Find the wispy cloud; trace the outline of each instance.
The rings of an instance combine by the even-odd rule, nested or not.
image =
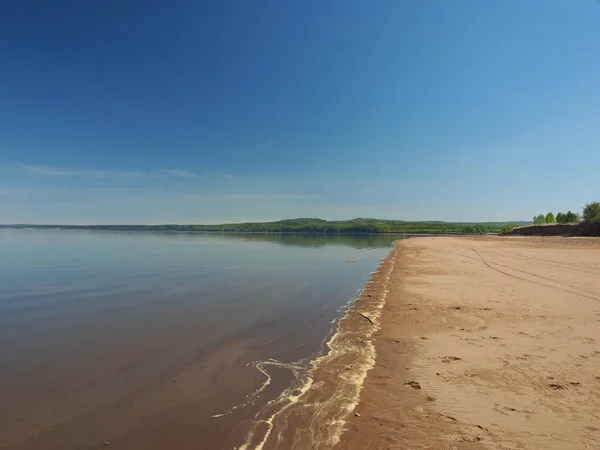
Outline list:
[[[292,194],[246,194],[241,193],[237,194],[223,194],[219,195],[205,194],[188,194],[183,197],[193,199],[194,198],[198,199],[202,198],[207,199],[240,200],[264,200],[262,201],[271,200],[314,200],[321,199],[321,196]]]
[[[100,170],[78,169],[68,169],[51,166],[41,165],[19,164],[20,168],[31,174],[44,176],[63,177],[81,177],[104,178],[121,178],[162,177],[197,178],[199,175],[187,171],[175,169],[166,169],[158,171],[137,171],[115,170]]]
[[[0,195],[6,196],[21,195],[30,194],[34,192],[33,190],[29,189],[23,189],[4,186],[0,186]]]
[[[156,176],[156,173],[135,171],[105,171],[70,169],[64,169],[51,166],[35,165],[21,164],[20,167],[26,171],[33,174],[47,176],[84,177],[141,177]]]
[[[186,194],[188,195],[184,195],[184,198],[192,199],[203,198],[217,198],[217,197],[213,195],[203,194]]]
[[[162,189],[142,188],[87,188],[82,190],[86,192],[110,193],[150,193],[162,192]]]
[[[240,200],[287,200],[313,200],[320,199],[320,196],[311,195],[289,194],[225,194],[218,197],[223,199]]]
[[[32,189],[34,188],[16,188],[8,186],[0,186],[0,195],[4,196],[27,195],[54,194],[85,193],[152,193],[163,192],[163,189],[153,188],[71,188],[73,189],[65,188],[50,188],[46,187],[42,189],[40,188]]]
[[[182,170],[176,169],[165,169],[164,172],[170,175],[175,177],[190,178],[195,178],[199,177],[199,175],[194,173]]]

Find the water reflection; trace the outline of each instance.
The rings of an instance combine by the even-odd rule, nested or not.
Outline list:
[[[89,439],[102,443],[109,436],[128,436],[128,449],[179,448],[180,435],[169,434],[189,421],[183,432],[200,442],[220,443],[206,448],[219,448],[224,437],[241,420],[257,412],[241,407],[217,423],[213,417],[238,405],[246,405],[248,396],[265,384],[266,372],[277,372],[268,388],[261,391],[257,406],[278,396],[293,380],[286,367],[322,351],[324,341],[345,306],[359,291],[397,236],[357,235],[120,232],[72,230],[0,230],[0,399],[0,442],[17,450],[37,450],[53,440],[58,448],[97,448],[87,444]],[[147,421],[147,409],[164,415],[158,423]],[[191,411],[177,412],[192,400]],[[277,360],[277,368],[258,363]],[[131,404],[142,405],[131,413]],[[12,419],[17,416],[24,418],[18,423]]]
[[[401,236],[385,235],[369,235],[365,234],[351,235],[341,234],[289,233],[247,233],[197,232],[150,232],[108,231],[93,231],[53,230],[59,233],[82,233],[105,234],[134,237],[139,236],[152,236],[165,239],[178,239],[232,242],[260,242],[301,247],[321,247],[330,245],[351,247],[359,249],[370,249],[388,247],[396,240],[406,238]],[[24,232],[35,232],[38,230],[24,230]],[[47,229],[39,232],[48,233]]]

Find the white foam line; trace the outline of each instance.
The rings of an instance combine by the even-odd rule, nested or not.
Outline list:
[[[267,430],[263,438],[260,443],[258,443],[254,450],[262,450],[268,439],[273,428],[273,420],[280,414],[288,408],[299,401],[299,400],[312,386],[313,382],[312,378],[308,378],[305,384],[297,395],[288,397],[289,403],[287,404],[279,410],[275,412],[267,419],[257,421],[257,424],[267,424]],[[251,443],[254,433],[252,430],[243,445],[238,450],[246,450],[250,448]]]
[[[368,371],[372,369],[375,365],[376,357],[376,350],[371,338],[375,332],[380,329],[380,322],[381,312],[386,302],[389,291],[389,283],[395,264],[395,252],[391,258],[390,266],[385,276],[384,287],[378,303],[375,306],[377,311],[370,316],[375,326],[366,335],[369,353],[366,356],[367,361],[358,375],[355,382],[356,390],[353,396],[353,400],[339,408],[346,411],[346,417],[335,420],[336,425],[335,430],[328,443],[332,447],[338,443],[344,430],[348,415],[357,407],[360,399],[360,394],[364,386],[364,381],[366,378]]]
[[[345,426],[347,416],[355,409],[358,404],[366,375],[374,367],[376,352],[371,337],[379,328],[380,323],[379,319],[389,291],[387,286],[394,267],[394,258],[388,270],[383,283],[384,287],[375,307],[375,312],[370,314],[374,325],[365,336],[366,351],[364,355],[365,361],[359,367],[358,373],[346,375],[345,386],[354,388],[354,392],[351,392],[341,397],[342,393],[334,394],[330,400],[325,402],[319,406],[319,410],[324,410],[328,402],[341,401],[342,403],[337,406],[337,410],[344,412],[329,420],[331,434],[324,439],[321,443],[326,445],[327,448],[331,448],[339,442]],[[339,330],[331,340],[329,346],[331,350],[329,354],[317,360],[315,366],[325,362],[329,359],[333,359],[347,350],[341,345],[339,347],[337,342],[341,337]],[[310,427],[312,439],[315,444],[319,445],[319,439],[315,437],[312,430],[320,428],[313,426]],[[368,285],[362,290],[361,297],[368,286]]]
[[[359,373],[347,380],[349,386],[353,386],[355,390],[351,395],[341,399],[334,394],[333,400],[352,400],[338,406],[337,409],[343,411],[342,417],[333,418],[330,422],[333,431],[325,443],[329,447],[333,447],[339,442],[346,423],[347,417],[357,406],[367,373],[375,366],[376,350],[371,338],[375,332],[379,330],[381,312],[386,302],[389,291],[389,281],[395,265],[395,250],[392,250],[390,262],[383,284],[383,288],[376,304],[372,305],[376,310],[370,314],[374,325],[366,335],[366,346],[368,351],[365,355],[366,363],[361,365]],[[312,389],[314,382],[313,375],[316,370],[326,362],[345,352],[344,347],[336,342],[341,338],[339,328],[326,344],[329,349],[328,353],[312,361],[311,368],[304,384],[297,395],[289,395],[289,389],[284,390],[277,400],[268,403],[277,403],[287,398],[287,404],[266,419],[258,420],[254,425],[267,424],[267,429],[262,439],[253,450],[262,450],[270,436],[275,418],[281,414],[291,406],[299,402],[303,396]],[[248,435],[244,443],[238,450],[248,450],[252,444],[255,427]],[[258,367],[260,363],[255,367],[267,376],[270,384],[270,377],[267,372]],[[372,281],[365,285],[361,291],[360,299]],[[318,409],[322,411],[328,402],[319,405]],[[283,367],[292,365],[277,363]],[[314,439],[312,430],[313,442],[317,443],[318,439]],[[274,360],[273,365],[278,365]],[[301,368],[296,365],[296,369]]]
[[[255,368],[260,372],[265,375],[266,378],[261,387],[256,390],[251,394],[246,397],[247,399],[244,403],[234,406],[223,413],[212,415],[211,418],[219,418],[230,414],[237,409],[245,407],[250,404],[254,404],[259,397],[270,384],[272,380],[271,377],[264,367],[267,366],[272,366],[289,369],[297,376],[298,371],[302,369],[302,367],[296,364],[282,363],[273,359],[270,359],[266,361],[261,361],[253,363]]]

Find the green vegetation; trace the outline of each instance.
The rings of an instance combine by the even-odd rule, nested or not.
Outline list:
[[[394,220],[367,219],[361,218],[343,221],[329,221],[312,218],[301,218],[284,220],[273,222],[243,223],[212,225],[94,225],[90,226],[64,225],[15,225],[11,227],[28,228],[50,228],[123,231],[163,231],[186,232],[247,232],[270,233],[313,233],[334,234],[393,233],[436,234],[475,234],[500,233],[508,225],[511,229],[526,223],[516,223],[498,222],[480,223],[419,222],[410,222]]]
[[[518,223],[508,223],[502,227],[502,233],[506,233],[510,231],[515,228],[522,226],[522,224]]]
[[[592,223],[600,223],[600,202],[593,202],[586,205],[583,210],[583,218],[585,222]]]
[[[556,216],[556,222],[560,224],[574,223],[578,223],[581,219],[579,215],[569,210],[567,213],[558,212]]]
[[[533,217],[533,222],[535,225],[559,223],[559,224],[578,223],[582,220],[580,215],[569,210],[567,213],[559,212],[555,215],[551,212],[545,215],[541,214]],[[600,221],[600,202],[595,202],[587,205],[584,209],[584,221],[589,222]]]
[[[580,215],[569,210],[565,215],[566,223],[575,223],[580,222],[581,218]]]
[[[534,236],[600,236],[600,202],[587,203],[583,210],[583,222],[580,215],[569,210],[567,213],[559,212],[555,216],[550,212],[546,216],[540,215],[534,217],[534,225],[542,225],[546,223],[552,224],[555,219],[558,224],[567,226],[544,226],[524,227],[514,230],[507,230],[502,234],[509,235]]]

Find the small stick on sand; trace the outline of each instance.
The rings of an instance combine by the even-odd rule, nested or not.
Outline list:
[[[374,322],[367,316],[357,311],[357,314],[361,315],[361,316],[367,320],[373,325],[374,325]]]

